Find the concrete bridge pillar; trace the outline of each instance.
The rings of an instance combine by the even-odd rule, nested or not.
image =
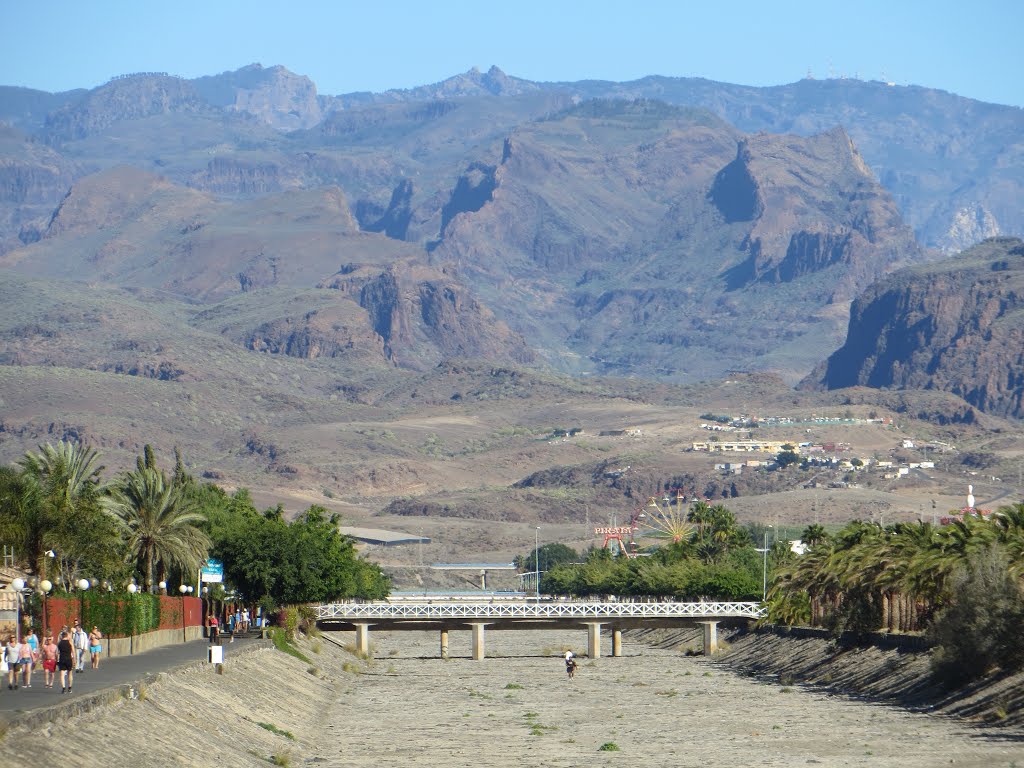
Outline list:
[[[357,653],[368,657],[370,653],[369,634],[370,625],[365,623],[355,623],[356,643],[356,647]]]
[[[442,659],[448,659],[449,648],[448,641],[449,643],[448,629],[446,628],[441,630],[440,635],[440,654]]]
[[[703,651],[705,656],[710,656],[718,651],[717,629],[718,621],[704,621],[699,622],[703,627]]]
[[[601,624],[595,622],[587,623],[588,635],[588,657],[593,660],[601,657]]]
[[[612,657],[620,657],[622,654],[622,630],[615,628],[617,629],[613,629],[612,640]]]
[[[472,623],[472,658],[477,661],[485,659],[485,623]]]

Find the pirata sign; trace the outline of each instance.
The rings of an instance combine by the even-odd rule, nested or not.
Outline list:
[[[619,526],[617,527],[595,527],[594,531],[595,535],[630,535],[634,529],[629,526]]]

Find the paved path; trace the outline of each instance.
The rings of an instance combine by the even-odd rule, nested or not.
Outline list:
[[[78,672],[74,674],[73,692],[62,695],[57,672],[53,688],[45,688],[45,674],[40,665],[31,677],[31,687],[8,691],[6,675],[3,675],[0,690],[0,718],[8,719],[20,713],[56,705],[93,695],[105,690],[137,683],[152,675],[196,662],[205,661],[208,657],[209,641],[202,639],[179,644],[162,646],[136,655],[103,659],[99,670],[86,669],[84,673]],[[224,641],[225,658],[255,644],[266,643],[255,637],[239,638],[233,643]]]

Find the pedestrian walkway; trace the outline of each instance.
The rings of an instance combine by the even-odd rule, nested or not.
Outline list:
[[[31,687],[8,690],[5,674],[0,692],[0,719],[10,721],[23,713],[86,698],[109,690],[137,684],[156,674],[207,660],[210,643],[203,639],[180,644],[166,645],[135,655],[102,659],[98,671],[87,668],[85,672],[75,672],[72,693],[62,694],[57,672],[53,688],[45,688],[45,674],[40,664],[31,677]],[[225,664],[230,663],[230,658],[244,649],[270,643],[259,639],[257,632],[248,636],[236,638],[235,642],[223,641]]]

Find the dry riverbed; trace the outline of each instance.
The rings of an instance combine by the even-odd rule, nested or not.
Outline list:
[[[439,660],[437,633],[373,633],[376,660],[364,663],[326,639],[301,643],[312,665],[269,649],[242,655],[219,676],[204,665],[164,676],[137,698],[121,699],[56,723],[11,728],[0,746],[0,754],[36,764],[90,766],[199,766],[312,765],[324,767],[438,765],[463,766],[729,766],[892,766],[926,768],[945,765],[1024,768],[1024,742],[1012,732],[978,728],[952,720],[742,676],[705,658],[684,656],[678,647],[652,647],[626,642],[623,657],[583,661],[576,679],[568,681],[560,655],[563,648],[585,651],[585,632],[491,632],[487,633],[487,661],[469,660],[469,632],[451,632],[451,660]]]

